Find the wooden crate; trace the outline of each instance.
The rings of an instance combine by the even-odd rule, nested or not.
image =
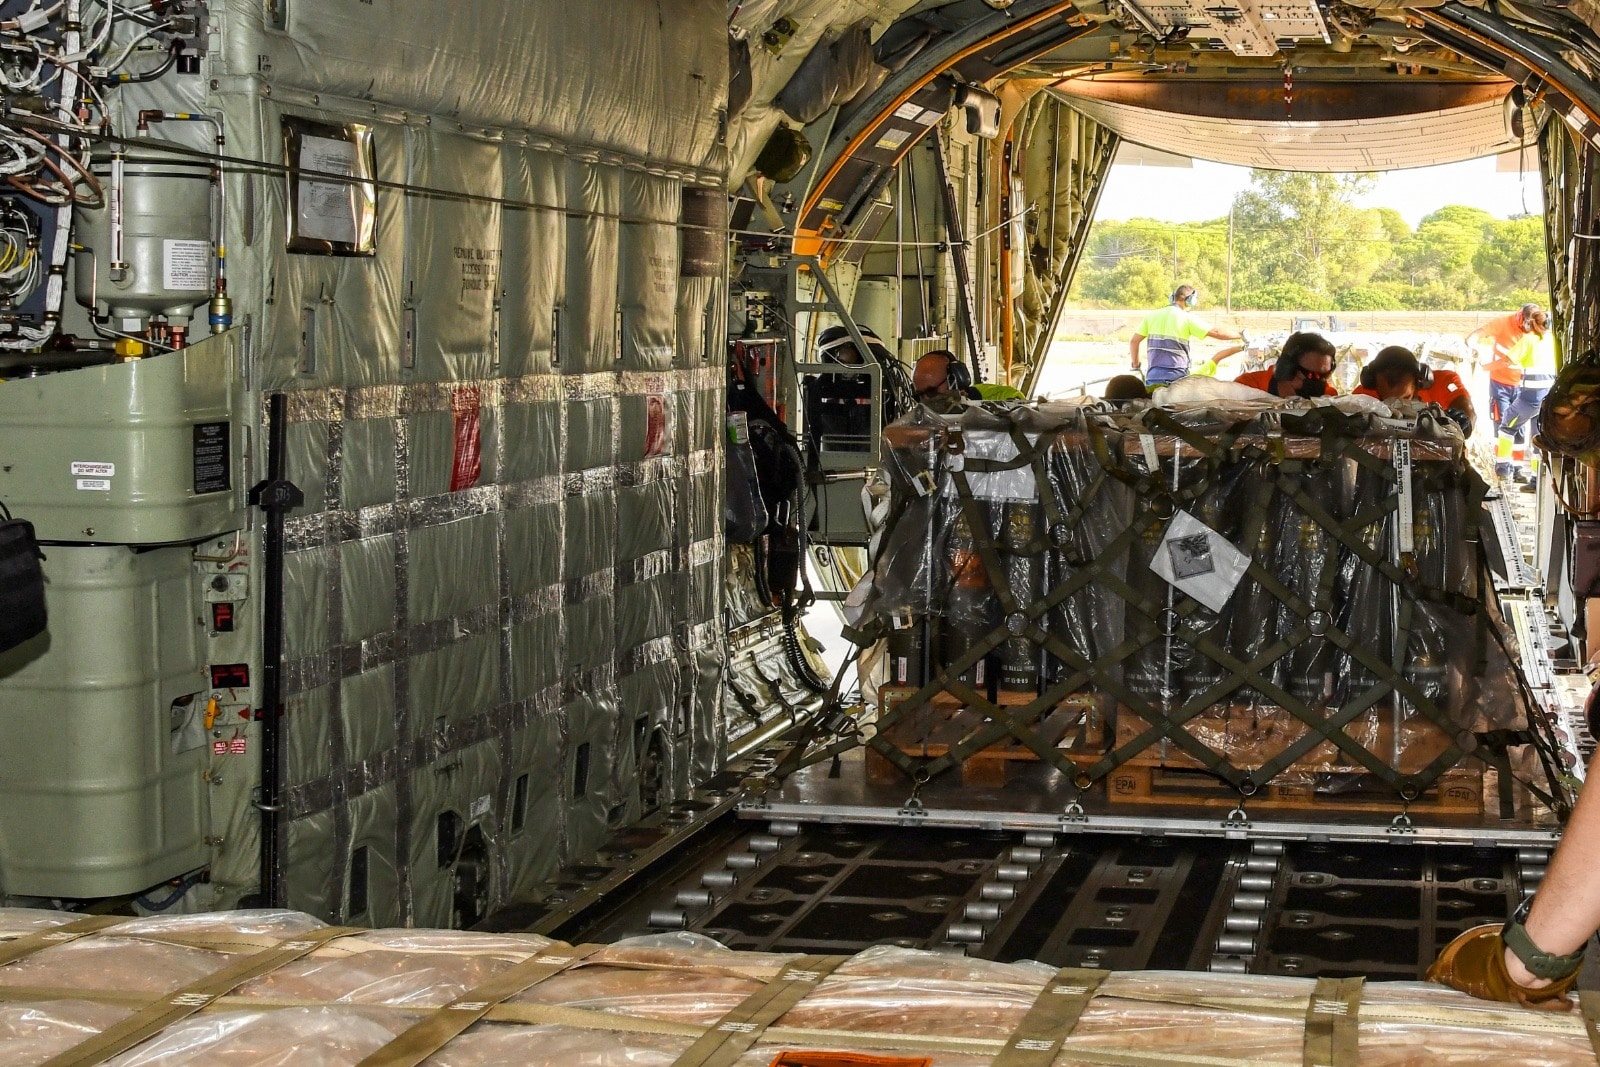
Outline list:
[[[880,706],[886,710],[896,709],[901,719],[882,734],[901,751],[918,758],[935,758],[946,754],[950,747],[988,721],[981,708],[971,707],[943,692],[921,707],[907,709],[900,707],[916,690],[900,687],[884,687],[880,692]],[[1106,710],[1111,704],[1101,693],[1081,692],[1065,698],[1031,728],[1043,743],[1066,753],[1099,755],[1104,749],[1106,734]],[[962,784],[976,788],[996,788],[1006,784],[1012,763],[1039,760],[1038,753],[1010,736],[966,758],[961,765]],[[870,747],[867,751],[867,772],[870,782],[891,782],[905,779],[900,770]],[[1033,701],[1036,694],[1000,691],[998,702],[1004,708],[1021,707]]]

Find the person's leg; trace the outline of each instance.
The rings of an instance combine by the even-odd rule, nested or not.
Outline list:
[[[1516,387],[1490,379],[1489,385],[1491,418],[1497,434],[1503,432],[1503,426],[1505,415],[1516,392]]]
[[[1547,386],[1521,387],[1515,389],[1509,405],[1503,415],[1503,432],[1511,436],[1514,448],[1514,464],[1519,475],[1527,476],[1526,449],[1531,443],[1540,405],[1549,390]]]
[[[1513,458],[1514,440],[1508,433],[1505,424],[1508,411],[1515,397],[1518,388],[1491,379],[1489,383],[1490,399],[1490,415],[1494,427],[1496,449],[1495,470],[1497,477],[1508,478],[1514,474]]]

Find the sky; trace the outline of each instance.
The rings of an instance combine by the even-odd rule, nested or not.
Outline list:
[[[1480,208],[1499,218],[1541,211],[1542,201],[1538,172],[1497,171],[1493,157],[1466,162],[1382,173],[1374,191],[1362,201],[1363,206],[1395,208],[1414,229],[1422,217],[1442,206],[1456,204]],[[1195,160],[1193,169],[1118,164],[1113,167],[1096,215],[1100,220],[1122,220],[1139,217],[1175,222],[1202,221],[1226,216],[1233,197],[1249,185],[1249,168]]]

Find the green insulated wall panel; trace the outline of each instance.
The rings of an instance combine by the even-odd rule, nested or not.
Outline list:
[[[722,561],[722,337],[723,277],[682,277],[679,225],[686,188],[722,193],[723,165],[710,112],[725,92],[725,10],[717,0],[671,0],[655,5],[526,4],[529,33],[490,33],[431,4],[395,1],[386,7],[425,26],[439,50],[425,77],[391,75],[386,65],[346,87],[335,53],[385,55],[392,45],[370,24],[322,4],[296,8],[296,36],[331,50],[314,70],[249,16],[230,26],[230,64],[271,57],[273,92],[219,90],[230,135],[281,159],[284,120],[370,127],[377,186],[374,254],[339,258],[286,252],[284,184],[251,178],[249,236],[229,241],[230,285],[254,322],[255,411],[268,393],[288,395],[288,473],[307,500],[287,521],[288,904],[336,921],[450,926],[510,900],[644,810],[639,767],[679,790],[716,767],[723,640],[714,596]],[[220,815],[235,894],[255,841],[246,792],[232,791],[234,810]],[[614,79],[619,62],[640,77]]]

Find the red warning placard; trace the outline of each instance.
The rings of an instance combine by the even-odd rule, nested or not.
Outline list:
[[[451,493],[476,486],[481,473],[480,393],[475,386],[456,390],[452,396],[452,409],[454,428],[454,455],[450,486]]]

